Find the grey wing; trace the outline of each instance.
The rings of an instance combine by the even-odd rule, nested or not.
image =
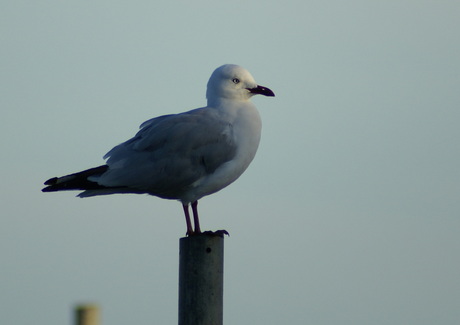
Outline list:
[[[123,155],[124,151],[131,145],[137,142],[141,142],[143,138],[146,138],[146,133],[151,132],[154,128],[159,134],[163,133],[159,130],[163,125],[163,129],[166,123],[161,123],[174,115],[166,115],[150,119],[144,122],[140,126],[140,130],[134,137],[127,141],[113,148],[107,153],[102,158],[107,159],[111,157],[119,155]]]
[[[193,186],[195,182],[212,173],[220,166],[234,157],[236,153],[236,146],[234,142],[232,125],[222,121],[214,114],[208,110],[199,109],[185,113],[163,116],[145,122],[135,137],[115,147],[106,155],[109,169],[97,182],[107,186],[126,186],[142,190],[148,193],[168,198],[176,198]]]

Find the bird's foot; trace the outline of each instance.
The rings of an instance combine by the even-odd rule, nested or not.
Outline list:
[[[215,231],[206,231],[201,234],[209,236],[215,236],[224,237],[224,235],[230,236],[228,232],[229,231],[223,230],[219,230]]]
[[[224,237],[224,235],[230,236],[227,230],[218,230],[216,231],[211,231],[197,232],[195,231],[191,232],[187,232],[186,235],[188,237],[204,235],[205,236],[215,236]]]

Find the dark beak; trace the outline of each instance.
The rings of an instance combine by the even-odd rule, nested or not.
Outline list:
[[[274,97],[275,95],[273,91],[268,88],[258,85],[257,87],[253,88],[248,88],[249,92],[253,94],[260,94],[266,96]]]

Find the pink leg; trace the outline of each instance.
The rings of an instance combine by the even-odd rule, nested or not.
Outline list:
[[[190,218],[189,211],[189,206],[183,204],[183,208],[186,220],[187,228],[187,232],[185,233],[189,236],[193,234],[193,231]]]
[[[200,234],[201,232],[199,221],[197,206],[198,205],[198,201],[193,201],[191,205],[192,205],[193,216],[194,220],[195,231],[193,232],[196,234]]]

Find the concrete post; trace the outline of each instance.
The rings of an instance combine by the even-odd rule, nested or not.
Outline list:
[[[99,308],[97,305],[93,304],[85,304],[83,305],[79,305],[75,307],[74,313],[75,321],[75,325],[100,325],[100,313]]]
[[[179,289],[179,325],[222,325],[223,321],[223,284],[224,240],[223,236],[203,234],[189,237],[180,238]]]

